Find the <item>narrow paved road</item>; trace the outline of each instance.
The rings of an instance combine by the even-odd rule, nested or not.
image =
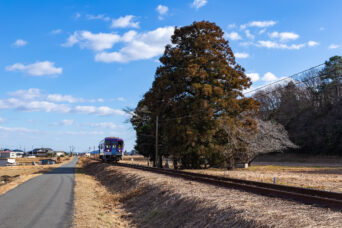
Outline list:
[[[59,227],[71,227],[74,209],[73,203],[74,199],[74,170],[78,158],[74,158],[72,161],[57,168],[51,172],[42,175],[32,179],[20,185],[16,188],[0,196],[0,228],[14,227],[17,228],[28,227],[50,228]]]

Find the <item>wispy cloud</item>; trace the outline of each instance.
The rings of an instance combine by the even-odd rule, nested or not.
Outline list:
[[[246,24],[241,25],[240,28],[242,29],[246,29],[248,27],[253,27],[264,28],[273,26],[278,22],[271,20],[267,21],[252,21]]]
[[[241,59],[250,57],[249,56],[249,54],[247,53],[240,53],[238,52],[234,54],[236,58]]]
[[[308,46],[313,47],[319,45],[319,43],[315,41],[308,41]]]
[[[98,20],[109,21],[110,19],[110,17],[103,15],[105,14],[101,14],[95,15],[87,14],[86,17],[88,20]]]
[[[271,32],[273,33],[269,33],[269,37],[272,38],[276,38],[280,40],[281,41],[295,40],[299,38],[299,35],[295,33],[291,32]]]
[[[28,42],[22,39],[17,39],[13,44],[13,46],[17,47],[21,47],[26,46]]]
[[[139,22],[135,21],[134,21],[136,17],[132,15],[125,15],[127,16],[116,18],[118,19],[113,19],[112,22],[111,27],[114,28],[139,28]]]
[[[29,88],[31,89],[23,90],[18,90],[11,92],[7,93],[11,96],[23,100],[36,100],[54,102],[59,103],[63,102],[72,103],[81,103],[88,102],[93,103],[97,102],[101,103],[105,101],[101,98],[93,99],[88,99],[77,97],[71,96],[73,95],[55,94],[49,94],[44,92],[37,88]]]
[[[255,45],[259,47],[265,47],[271,49],[283,49],[298,50],[305,47],[306,45],[305,43],[299,44],[295,44],[287,45],[289,44],[280,43],[272,41],[266,41],[260,40]]]
[[[120,109],[116,109],[106,106],[92,106],[82,105],[72,106],[68,104],[60,104],[43,100],[37,100],[27,101],[16,98],[11,98],[7,99],[0,99],[0,109],[12,109],[20,111],[29,112],[37,112],[41,111],[46,112],[67,113],[71,113],[88,114],[101,116],[120,115],[124,116],[126,113]]]
[[[331,49],[336,49],[340,47],[340,45],[335,44],[331,44],[331,46],[330,44],[328,48]]]
[[[56,30],[52,30],[50,33],[50,34],[55,35],[59,34],[63,32],[62,29],[54,29]]]
[[[60,126],[69,126],[73,125],[74,121],[73,119],[63,119],[65,120],[60,120],[62,121],[58,122],[53,123],[53,125]]]
[[[6,127],[0,126],[0,131],[8,132],[23,133],[37,133],[40,131],[35,130],[22,127]]]
[[[198,9],[206,5],[207,4],[207,0],[194,0],[192,4],[191,5],[193,8]]]
[[[5,68],[8,71],[17,71],[22,72],[28,75],[35,76],[53,75],[57,75],[62,73],[62,69],[61,67],[59,68],[55,67],[53,62],[47,61],[41,61],[43,62],[38,62],[31,64],[25,65],[21,63],[16,63]]]
[[[111,122],[102,122],[98,123],[90,123],[89,126],[93,128],[97,128],[112,129],[117,129],[118,127],[115,123]]]

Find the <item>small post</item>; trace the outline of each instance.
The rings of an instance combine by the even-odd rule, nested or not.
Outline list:
[[[274,177],[273,180],[273,184],[276,184],[276,177]]]

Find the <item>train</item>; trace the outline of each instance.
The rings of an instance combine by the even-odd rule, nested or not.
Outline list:
[[[122,159],[122,158],[124,154],[124,140],[120,138],[116,137],[107,137],[100,141],[98,148],[98,153],[97,155],[100,160],[107,162],[115,162],[115,163]]]

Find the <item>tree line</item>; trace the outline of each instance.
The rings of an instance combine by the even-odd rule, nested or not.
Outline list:
[[[300,147],[295,151],[303,154],[320,155],[324,154],[331,155],[342,155],[342,56],[334,56],[327,60],[322,69],[313,69],[306,72],[297,80],[292,80],[286,84],[274,86],[256,93],[252,96],[260,103],[260,107],[258,115],[261,120],[273,120],[283,125],[288,132],[290,139]]]
[[[130,120],[136,132],[137,137],[135,149],[141,154],[153,161],[155,166],[161,166],[162,156],[172,158],[174,168],[196,168],[214,166],[227,166],[232,169],[237,162],[249,162],[259,153],[282,150],[289,147],[297,147],[289,140],[285,128],[280,124],[258,118],[258,110],[264,104],[253,97],[245,97],[243,91],[249,88],[252,83],[245,73],[245,69],[237,63],[227,40],[224,39],[224,33],[221,28],[214,23],[202,21],[184,27],[176,28],[171,39],[172,44],[166,46],[163,56],[159,59],[161,64],[156,70],[155,76],[152,86],[143,96],[135,109],[128,110],[132,115]]]

